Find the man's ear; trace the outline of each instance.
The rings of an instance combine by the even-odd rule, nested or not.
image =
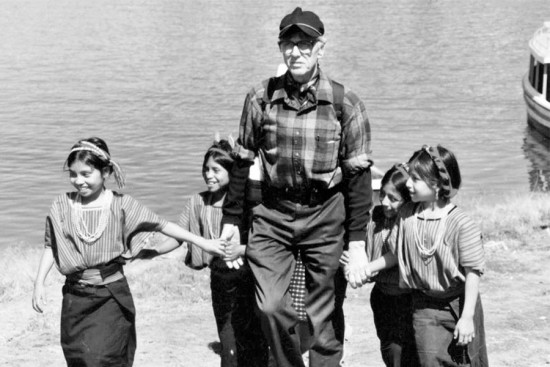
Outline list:
[[[320,44],[317,54],[317,56],[320,60],[323,57],[325,49],[325,45],[324,43],[320,43]]]

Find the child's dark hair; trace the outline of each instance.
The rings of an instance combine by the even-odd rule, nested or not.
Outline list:
[[[229,172],[231,169],[234,161],[232,157],[232,147],[228,140],[220,140],[215,142],[214,142],[212,146],[208,149],[204,157],[202,168],[204,170],[209,159],[212,158],[216,163],[220,165]]]
[[[113,167],[109,159],[93,152],[90,150],[73,150],[82,146],[82,142],[90,143],[106,153],[108,158],[110,155],[106,142],[99,137],[92,137],[87,139],[83,139],[79,141],[71,148],[71,152],[68,157],[63,168],[66,170],[76,161],[80,161],[101,171],[105,168],[108,168],[108,173],[113,173]]]
[[[413,154],[409,161],[409,170],[415,172],[424,181],[440,188],[439,193],[439,198],[449,198],[453,196],[460,187],[461,183],[461,176],[458,163],[453,153],[439,144],[436,148],[425,146]],[[448,178],[445,177],[447,174]]]
[[[400,169],[399,165],[395,165],[387,171],[384,175],[381,181],[381,189],[388,183],[393,184],[395,188],[399,193],[404,201],[405,202],[410,202],[411,200],[409,191],[406,186],[407,181],[409,176],[404,172],[404,167]]]

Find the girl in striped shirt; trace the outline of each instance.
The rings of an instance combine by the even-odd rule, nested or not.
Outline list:
[[[221,345],[221,367],[267,367],[269,353],[267,342],[262,334],[260,320],[255,309],[254,280],[252,273],[247,263],[243,262],[246,246],[239,243],[226,243],[225,256],[209,256],[189,243],[185,263],[196,270],[206,266],[210,267],[212,304]],[[204,157],[202,169],[203,178],[207,187],[206,191],[193,195],[185,202],[179,223],[184,228],[197,235],[207,238],[218,238],[221,232],[222,206],[226,196],[229,182],[229,172],[233,163],[231,144],[226,140],[220,140],[212,145],[207,151]],[[169,252],[180,246],[182,242],[170,238],[153,248],[157,255]],[[241,240],[246,244],[246,232],[242,231]]]
[[[485,257],[479,228],[462,210],[450,201],[462,183],[458,163],[453,153],[441,146],[433,147],[425,146],[413,154],[409,162],[409,177],[407,185],[413,203],[404,205],[399,214],[396,237],[397,245],[397,257],[386,256],[387,266],[398,260],[401,288],[412,289],[413,322],[417,352],[421,366],[488,366],[482,308],[479,292],[480,277],[484,270]],[[372,271],[378,270],[378,266],[373,265]]]
[[[77,191],[61,195],[55,199],[46,220],[45,245],[35,282],[32,303],[36,312],[42,312],[45,298],[44,281],[54,263],[58,269],[66,278],[63,293],[61,316],[61,344],[68,366],[132,366],[136,347],[135,320],[135,309],[132,296],[122,267],[126,259],[135,257],[145,245],[151,232],[158,231],[182,241],[192,242],[209,252],[220,255],[224,255],[224,243],[219,240],[207,240],[159,217],[130,196],[109,190],[105,186],[105,182],[112,173],[120,189],[124,186],[124,179],[119,165],[112,159],[106,144],[102,139],[96,137],[79,141],[72,147],[65,164],[69,172],[70,181]]]
[[[370,299],[377,335],[380,340],[380,348],[383,360],[386,366],[397,367],[413,367],[418,366],[414,345],[411,314],[411,290],[399,288],[399,273],[397,265],[389,269],[381,271],[372,278],[376,283],[372,290]],[[379,196],[381,205],[377,206],[373,209],[372,219],[367,226],[367,235],[366,246],[367,256],[371,261],[379,258],[388,253],[395,253],[395,235],[392,237],[398,212],[402,206],[410,201],[410,196],[406,184],[409,177],[404,164],[398,164],[389,169],[382,178]]]

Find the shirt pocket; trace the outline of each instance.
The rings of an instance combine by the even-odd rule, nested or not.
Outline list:
[[[341,127],[339,122],[336,117],[332,108],[330,108],[332,113],[329,114],[328,118],[317,118],[314,134],[314,151],[312,168],[312,172],[318,174],[333,172],[338,166],[338,162],[341,138]]]

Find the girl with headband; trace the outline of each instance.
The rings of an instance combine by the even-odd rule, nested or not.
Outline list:
[[[482,307],[479,292],[479,282],[485,266],[485,258],[479,226],[450,200],[457,192],[462,182],[458,163],[453,153],[441,146],[433,147],[425,146],[413,154],[408,164],[410,177],[406,183],[413,202],[404,206],[400,212],[397,230],[397,259],[385,256],[386,266],[398,260],[401,287],[412,289],[413,319],[416,347],[421,366],[488,366]],[[379,270],[379,264],[371,263],[371,271]]]
[[[133,299],[122,266],[126,260],[135,257],[144,247],[151,232],[158,231],[176,239],[193,243],[212,254],[224,255],[224,243],[219,240],[207,240],[159,217],[130,196],[106,189],[105,182],[112,173],[119,188],[124,187],[124,177],[118,164],[112,159],[106,144],[102,139],[96,137],[79,141],[72,147],[65,164],[70,180],[76,191],[60,195],[54,200],[46,221],[45,245],[35,282],[32,303],[37,312],[43,312],[45,298],[44,283],[47,275],[54,264],[65,277],[61,315],[61,344],[68,366],[132,366],[136,347],[135,310]]]
[[[189,244],[185,261],[187,265],[194,269],[210,268],[210,282],[213,310],[221,346],[221,367],[263,367],[268,365],[269,350],[261,329],[260,319],[255,309],[254,279],[248,264],[242,260],[247,246],[232,242],[227,244],[225,257],[214,257]],[[199,236],[207,238],[218,238],[221,231],[222,215],[222,206],[226,196],[229,182],[229,172],[233,164],[232,147],[228,140],[218,140],[208,149],[203,160],[202,173],[206,186],[206,191],[192,195],[184,204],[179,223],[184,228]],[[171,238],[150,249],[149,257],[169,252],[180,246],[182,242]],[[241,233],[241,238],[246,244],[246,233]]]

